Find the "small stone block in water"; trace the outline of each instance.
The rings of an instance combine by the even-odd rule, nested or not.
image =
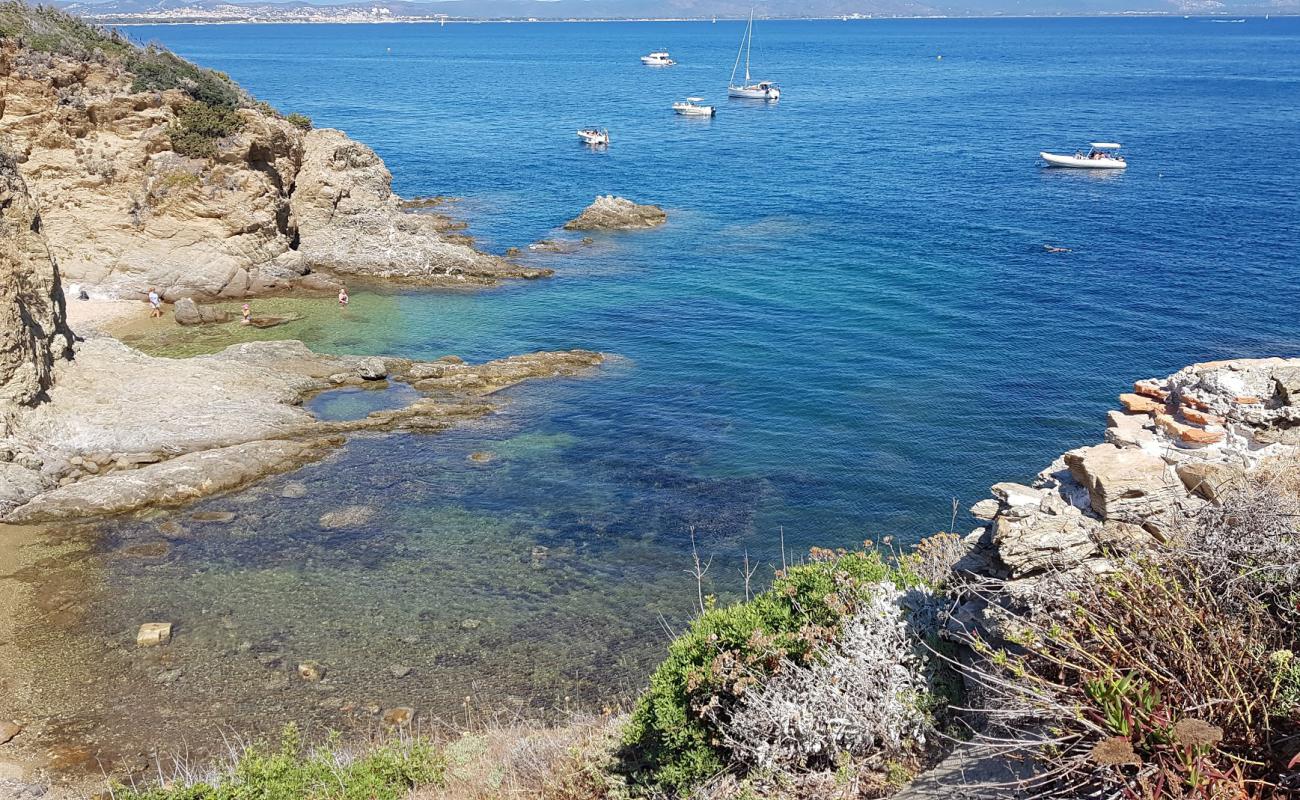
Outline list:
[[[326,669],[324,665],[314,661],[305,661],[298,665],[298,673],[301,678],[309,682],[317,682],[323,679],[326,673]]]
[[[160,646],[170,642],[172,634],[172,623],[145,623],[140,626],[136,639],[137,645],[141,647]]]

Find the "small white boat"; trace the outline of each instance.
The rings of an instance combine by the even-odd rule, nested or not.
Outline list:
[[[1047,166],[1083,169],[1123,169],[1127,167],[1125,159],[1115,152],[1122,146],[1118,143],[1102,142],[1092,142],[1087,152],[1078,151],[1072,155],[1064,155],[1045,152],[1039,152],[1042,159],[1047,162]]]
[[[674,66],[676,62],[672,59],[667,51],[657,51],[641,57],[641,63],[648,66]]]
[[[607,129],[588,128],[577,130],[577,134],[584,144],[596,146],[604,146],[609,144],[610,138]]]
[[[680,115],[689,116],[702,116],[711,117],[715,115],[716,111],[714,107],[710,105],[701,105],[703,98],[699,97],[688,97],[686,100],[677,102],[672,105],[674,112]]]
[[[732,98],[751,99],[774,101],[780,99],[781,91],[776,84],[769,81],[752,82],[750,71],[750,53],[752,45],[753,15],[752,8],[749,20],[737,56],[729,82],[728,91],[728,96]],[[745,58],[744,81],[738,85],[735,79],[742,52]]]

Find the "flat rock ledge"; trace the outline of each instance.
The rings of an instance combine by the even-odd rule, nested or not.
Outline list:
[[[472,365],[452,356],[431,363],[399,358],[336,356],[314,353],[298,340],[236,344],[216,354],[186,359],[152,358],[106,336],[81,341],[74,361],[59,365],[47,403],[19,410],[9,434],[0,440],[0,523],[30,523],[108,516],[155,507],[172,507],[231,490],[325,457],[351,433],[392,431],[435,432],[494,411],[500,402],[489,397],[500,390],[534,378],[576,376],[603,362],[603,354],[582,350],[533,353]],[[301,406],[306,397],[329,388],[386,380],[408,382],[423,395],[402,408],[380,410],[358,420],[319,421]]]
[[[667,213],[659,206],[638,204],[628,199],[611,195],[598,196],[578,217],[564,224],[565,230],[600,231],[635,230],[652,228],[664,224],[667,220]]]

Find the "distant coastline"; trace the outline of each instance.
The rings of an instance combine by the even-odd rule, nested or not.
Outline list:
[[[142,15],[82,15],[83,19],[94,24],[121,27],[160,25],[215,25],[352,24],[540,24],[603,23],[656,23],[669,22],[712,23],[715,19],[704,17],[624,18],[494,18],[398,17],[355,18],[350,16],[299,18],[266,18],[258,17],[213,19],[200,17],[146,17]],[[770,17],[769,21],[816,21],[839,22],[930,20],[1061,19],[1121,19],[1148,18],[1220,21],[1235,20],[1264,20],[1271,17],[1297,17],[1300,12],[1286,12],[1263,14],[1181,14],[1175,11],[1126,11],[1089,14],[902,15],[820,16],[796,17]],[[715,21],[742,22],[738,17],[720,17]]]
[[[87,22],[118,27],[140,27],[150,25],[447,25],[543,25],[567,25],[571,23],[648,22],[712,22],[698,17],[629,18],[603,18],[595,20],[522,20],[518,17],[501,20],[452,20],[448,18],[400,18],[396,20],[282,20],[261,20],[255,17],[244,20],[201,20],[197,18],[161,18],[146,20],[136,17],[83,17]],[[843,20],[839,17],[771,17],[773,22],[879,22],[917,20],[1133,20],[1137,18],[1157,18],[1161,20],[1199,20],[1220,21],[1235,20],[1265,20],[1265,14],[1180,14],[1176,12],[1120,12],[1093,14],[971,14],[964,16],[949,14],[921,14],[917,16],[882,16],[850,18]],[[1267,17],[1300,17],[1300,13],[1277,13]],[[742,22],[734,18],[719,18],[719,22]]]

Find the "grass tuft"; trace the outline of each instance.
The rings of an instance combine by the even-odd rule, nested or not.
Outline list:
[[[426,741],[415,739],[390,741],[360,753],[354,753],[340,747],[336,737],[319,748],[305,749],[296,726],[290,725],[284,729],[278,748],[256,743],[243,750],[228,769],[204,780],[182,775],[162,784],[144,788],[117,786],[109,791],[113,800],[337,800],[401,800],[420,787],[441,785],[445,776],[445,764],[441,755]]]

